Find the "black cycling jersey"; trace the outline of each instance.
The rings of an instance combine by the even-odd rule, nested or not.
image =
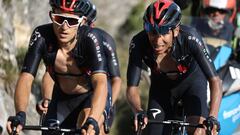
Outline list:
[[[180,26],[180,30],[179,34],[175,39],[174,37],[173,46],[171,50],[171,56],[176,63],[177,69],[176,71],[161,72],[156,63],[157,56],[155,56],[154,50],[150,44],[147,34],[145,31],[140,32],[132,39],[129,51],[130,51],[129,61],[127,75],[127,82],[128,86],[138,86],[143,62],[151,69],[151,84],[149,94],[148,111],[148,117],[150,120],[153,119],[159,121],[163,120],[176,119],[174,114],[175,110],[175,103],[182,99],[184,111],[186,116],[199,116],[206,117],[208,112],[207,105],[207,79],[217,75],[212,62],[205,48],[202,40],[195,30],[189,27],[185,26]],[[160,124],[151,124],[147,126],[147,135],[154,135],[167,134],[169,130],[169,126],[164,126]],[[175,79],[170,79],[171,74],[178,77]]]
[[[192,28],[187,26],[181,25],[179,34],[174,40],[174,44],[172,50],[171,57],[176,61],[179,77],[178,75],[178,80],[183,80],[199,65],[201,69],[207,78],[209,78],[217,75],[212,62],[205,48],[201,37],[197,34],[196,30]],[[129,50],[130,52],[128,68],[127,75],[127,82],[128,86],[138,86],[142,67],[142,62],[145,62],[147,66],[149,66],[153,75],[160,75],[164,74],[157,70],[156,56],[154,55],[154,51],[149,42],[146,31],[142,31],[134,36],[131,42]]]
[[[116,77],[116,76],[120,77],[119,63],[116,50],[116,45],[114,40],[111,35],[110,35],[106,32],[103,30],[98,28],[94,28],[99,34],[103,36],[103,45],[104,51],[107,61],[108,72],[110,77]]]
[[[30,73],[34,76],[36,75],[37,69],[41,59],[43,59],[48,71],[54,80],[55,75],[64,75],[71,76],[88,75],[94,72],[102,72],[106,73],[108,69],[109,76],[120,76],[119,68],[115,45],[114,41],[111,36],[104,31],[100,29],[96,28],[91,28],[87,26],[81,26],[78,32],[78,39],[77,44],[72,51],[72,55],[76,60],[78,66],[81,70],[83,74],[68,74],[58,73],[54,71],[54,65],[58,49],[59,49],[56,37],[53,31],[52,24],[43,25],[36,28],[32,34],[27,54],[26,54],[22,70],[22,72],[26,72]],[[108,66],[104,66],[107,62]]]
[[[49,108],[47,115],[47,119],[57,119],[61,120],[61,125],[67,127],[74,127],[76,124],[76,117],[82,108],[87,108],[91,107],[92,87],[90,79],[91,74],[100,72],[105,73],[112,77],[116,76],[120,76],[119,67],[118,61],[116,53],[116,47],[113,38],[103,30],[96,28],[92,28],[88,26],[81,26],[78,30],[77,38],[77,42],[75,46],[71,51],[71,55],[75,60],[79,69],[80,69],[81,73],[65,73],[55,72],[54,67],[55,61],[59,47],[57,42],[57,38],[54,33],[52,24],[48,24],[39,26],[35,29],[31,37],[29,48],[24,61],[22,72],[26,72],[31,74],[34,76],[36,75],[37,69],[42,58],[47,70],[55,81],[56,82],[54,86],[52,101]],[[64,93],[59,86],[56,76],[85,77],[88,81],[87,85],[90,87],[90,91],[86,93],[69,95]],[[105,111],[109,116],[109,111],[112,105],[111,98],[111,88],[108,80],[108,98],[106,104]],[[66,104],[61,105],[62,101],[66,101]],[[60,97],[59,98],[59,93],[62,93]],[[72,100],[75,104],[71,104]]]

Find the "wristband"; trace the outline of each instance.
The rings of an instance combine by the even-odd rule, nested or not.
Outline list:
[[[26,113],[22,111],[19,112],[15,115],[17,116],[10,116],[8,119],[9,122],[10,120],[12,124],[10,125],[13,127],[18,127],[16,126],[20,125],[24,126],[26,122]]]
[[[19,125],[20,123],[23,127],[25,125],[26,121],[26,113],[22,111],[21,111],[17,113],[16,116],[19,120]]]
[[[88,129],[88,127],[90,124],[93,125],[95,131],[95,135],[99,135],[99,128],[98,123],[94,118],[90,117],[88,117],[85,123],[82,128],[86,130]]]
[[[41,103],[44,108],[45,106],[44,105],[45,101],[48,101],[48,107],[51,102],[51,99],[45,98],[44,99],[43,98],[41,102],[43,103]]]
[[[219,121],[214,117],[212,116],[210,116],[205,120],[204,124],[205,122],[206,126],[211,126],[212,129],[214,124],[215,126],[216,124],[217,128],[216,130],[218,131],[216,132],[219,132],[221,128],[220,125]]]
[[[135,115],[138,117],[136,117],[139,124],[142,125],[144,124],[144,118],[148,116],[147,115],[145,111],[140,111]]]

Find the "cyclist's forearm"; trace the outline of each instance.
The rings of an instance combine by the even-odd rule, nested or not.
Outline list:
[[[138,87],[136,86],[128,86],[127,89],[127,94],[126,94],[128,101],[131,106],[134,113],[136,113],[141,110],[142,110],[140,97]]]
[[[90,117],[91,117],[98,121],[103,113],[106,103],[107,97],[107,79],[106,75],[97,75],[92,78],[92,82],[94,90],[92,99],[92,103],[91,110],[89,116]]]
[[[22,111],[26,112],[27,106],[28,106],[29,98],[31,91],[32,81],[33,83],[34,78],[31,74],[27,73],[22,73],[20,76],[16,86],[15,95],[14,100],[15,98],[15,106],[16,112]]]
[[[114,77],[112,80],[112,105],[114,105],[117,99],[121,89],[121,82],[122,82],[120,77]]]
[[[212,80],[211,78],[209,82],[210,84],[210,100],[211,98],[210,106],[210,110],[209,115],[212,116],[216,117],[217,118],[220,105],[222,97],[222,85],[221,81],[219,77],[214,77]]]
[[[53,80],[48,72],[46,72],[43,77],[42,82],[42,95],[43,99],[51,99],[52,98],[52,94],[54,85],[54,81]]]

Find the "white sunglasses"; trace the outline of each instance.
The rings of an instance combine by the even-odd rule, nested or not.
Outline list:
[[[74,27],[79,26],[79,24],[83,21],[84,17],[85,16],[78,17],[68,16],[61,14],[57,14],[50,12],[51,19],[52,21],[60,26],[62,26],[65,22],[68,26],[69,27]]]

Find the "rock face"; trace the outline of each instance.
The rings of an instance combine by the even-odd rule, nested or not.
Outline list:
[[[96,3],[97,9],[97,20],[96,22],[97,26],[100,25],[102,27],[111,34],[115,36],[116,35],[118,34],[118,27],[124,23],[128,16],[132,8],[133,7],[141,1],[137,0],[103,0],[105,1],[97,0],[92,0],[95,5]]]
[[[16,58],[17,50],[18,47],[27,47],[29,39],[34,27],[46,23],[50,22],[48,14],[50,8],[48,4],[48,0],[4,0],[0,2],[0,14],[1,12],[0,21],[0,85],[0,124],[4,129],[3,135],[7,135],[5,128],[6,122],[9,115],[15,115],[14,104],[13,98],[15,86],[17,79],[19,71]],[[106,0],[102,1],[98,0],[93,0],[97,7],[98,12],[96,25],[100,26],[113,35],[116,35],[118,27],[125,21],[132,7],[138,3],[138,0],[124,0],[118,1]],[[35,110],[36,98],[36,94],[32,94],[30,98],[27,114],[27,124],[38,124],[39,117]],[[40,68],[40,72],[37,79],[40,80],[43,72],[44,72],[44,68]],[[29,132],[25,132],[24,134],[35,135],[40,134],[35,132],[33,133]],[[33,91],[39,91],[39,86],[35,86]]]

